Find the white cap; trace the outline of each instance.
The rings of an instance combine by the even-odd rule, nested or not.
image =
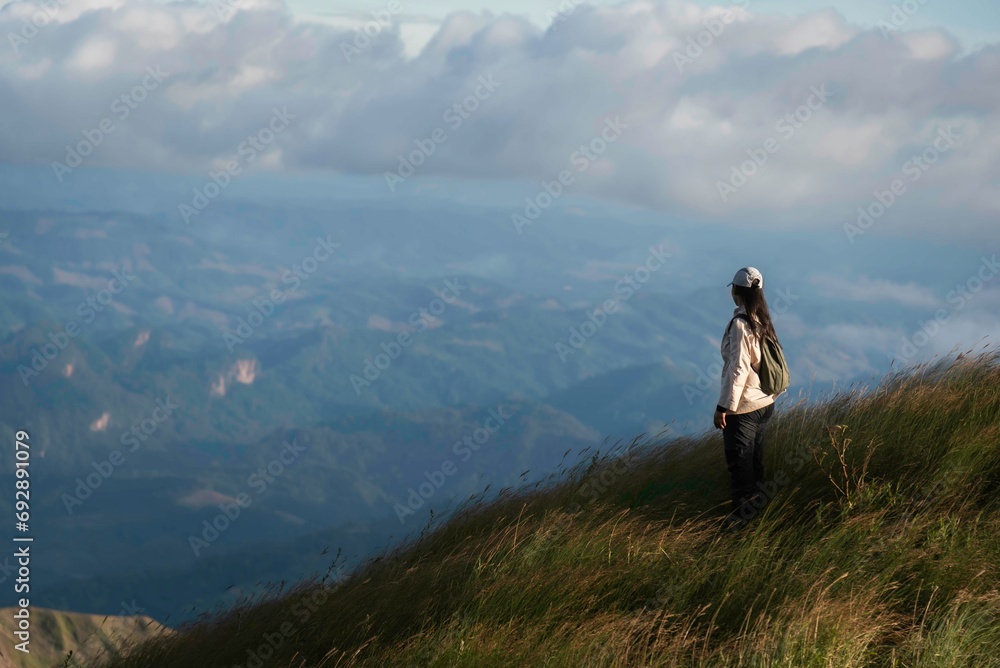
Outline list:
[[[753,267],[746,267],[740,269],[736,274],[733,280],[729,285],[734,285],[748,288],[752,287],[763,288],[763,277],[760,271]]]

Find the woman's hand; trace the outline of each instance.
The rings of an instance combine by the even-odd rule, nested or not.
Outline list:
[[[726,413],[717,410],[714,415],[714,426],[718,429],[724,429],[726,426]]]

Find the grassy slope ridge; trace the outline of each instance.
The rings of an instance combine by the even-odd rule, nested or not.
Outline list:
[[[21,641],[13,637],[17,626],[14,608],[2,608],[0,612],[0,634],[5,640],[0,656],[0,668],[50,668],[54,666],[78,667],[91,665],[94,658],[106,650],[121,645],[126,639],[137,641],[151,636],[169,633],[168,629],[146,616],[115,616],[91,615],[36,608],[30,608],[31,631],[30,652],[26,653],[16,650],[13,645]]]
[[[104,663],[105,668],[180,666],[338,666],[347,665],[522,666],[1000,666],[1000,354],[990,352],[940,363],[884,379],[877,387],[847,391],[821,405],[784,407],[772,422],[766,461],[773,502],[740,534],[718,531],[729,487],[718,434],[611,452],[582,463],[548,486],[506,493],[491,503],[471,502],[447,521],[368,564],[333,589],[314,584],[136,646]]]

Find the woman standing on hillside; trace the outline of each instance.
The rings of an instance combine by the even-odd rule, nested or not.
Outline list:
[[[723,361],[721,394],[714,417],[715,427],[723,430],[724,450],[732,487],[732,511],[727,519],[727,526],[740,527],[763,506],[764,475],[763,458],[765,429],[774,409],[775,397],[762,391],[760,378],[761,342],[764,338],[777,339],[763,291],[763,276],[755,267],[746,267],[739,270],[730,285],[736,308],[720,344]]]

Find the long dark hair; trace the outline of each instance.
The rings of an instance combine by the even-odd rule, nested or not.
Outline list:
[[[762,287],[753,287],[733,286],[736,294],[740,299],[750,318],[749,325],[754,334],[760,339],[767,338],[777,342],[778,338],[771,319],[767,302]]]

